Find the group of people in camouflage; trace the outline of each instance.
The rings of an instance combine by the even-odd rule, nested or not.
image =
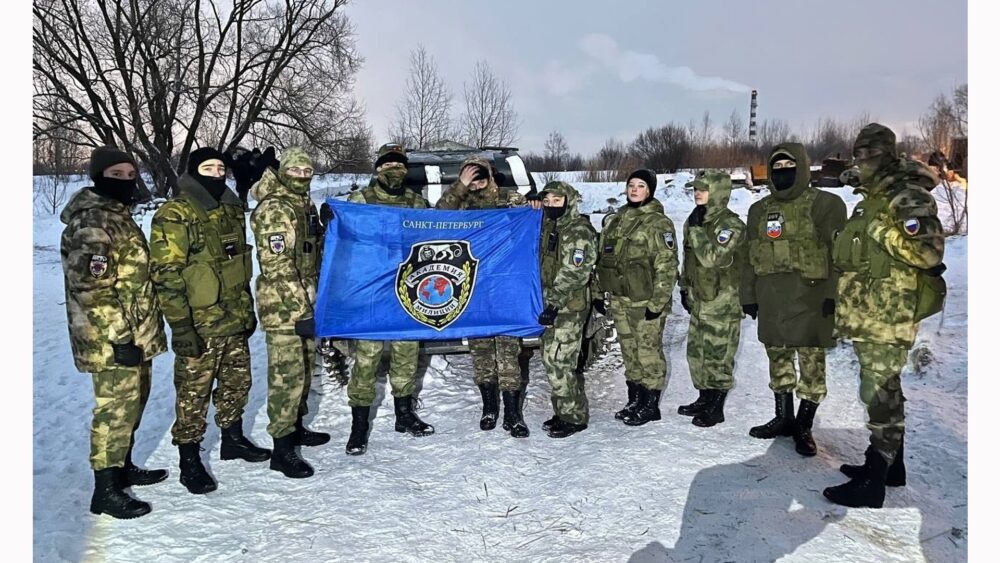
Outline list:
[[[592,310],[612,317],[618,330],[628,392],[627,404],[614,417],[634,427],[660,419],[659,401],[668,373],[662,338],[678,281],[682,306],[689,314],[687,357],[698,399],[677,409],[702,428],[723,422],[744,315],[758,320],[758,336],[767,349],[775,418],[749,431],[755,438],[793,437],[800,455],[816,455],[811,429],[817,408],[825,396],[825,351],[838,337],[852,340],[861,364],[860,397],[867,407],[871,440],[863,465],[840,467],[851,481],[823,492],[831,501],[848,506],[881,507],[886,487],[906,484],[903,457],[903,397],[899,378],[920,320],[942,308],[943,237],[930,190],[936,183],[928,168],[896,155],[894,133],[875,123],[860,132],[854,150],[863,201],[848,220],[842,199],[809,186],[810,164],[803,145],[788,142],[775,147],[768,162],[771,194],[751,205],[746,224],[728,206],[732,185],[728,173],[707,170],[691,180],[696,205],[683,226],[683,263],[680,268],[675,228],[654,196],[658,181],[652,170],[635,170],[626,181],[626,205],[606,218],[600,235],[579,211],[580,193],[566,182],[551,182],[530,198],[498,184],[489,162],[475,157],[463,163],[459,178],[437,202],[438,209],[488,209],[529,205],[544,210],[540,243],[542,354],[554,413],[541,427],[554,439],[586,430],[590,413],[578,360],[584,326]],[[276,168],[268,167],[251,191],[258,204],[249,218],[260,271],[252,294],[253,248],[245,241],[246,221],[241,200],[226,185],[226,158],[213,148],[192,151],[174,197],[156,211],[148,243],[129,213],[138,196],[135,161],[125,152],[103,146],[93,151],[89,171],[94,184],[75,193],[63,212],[62,251],[70,335],[77,369],[92,374],[96,401],[91,432],[91,463],[96,478],[90,511],[129,519],[149,513],[150,505],[131,496],[125,489],[166,480],[166,470],[138,468],[131,459],[134,436],[149,394],[151,359],[167,350],[163,317],[171,327],[177,412],[171,435],[180,455],[181,483],[195,495],[215,490],[217,484],[203,466],[200,453],[211,394],[222,435],[220,458],[262,462],[291,478],[310,477],[314,472],[295,447],[328,443],[330,436],[303,426],[316,351],[314,307],[326,212],[317,212],[308,194],[314,169],[309,156],[298,147],[284,150]],[[498,336],[470,341],[475,381],[482,395],[481,430],[494,430],[503,401],[503,429],[519,439],[531,434],[522,414],[524,391],[517,338]],[[353,422],[345,453],[357,456],[366,452],[378,368],[386,342],[358,340],[348,390]],[[428,209],[428,200],[404,186],[407,156],[400,144],[380,147],[371,184],[348,197],[354,203]],[[395,431],[423,437],[435,431],[414,412],[419,342],[391,341],[388,378],[395,404]],[[273,449],[259,448],[244,435],[243,417],[251,382],[248,340],[259,320],[266,337],[268,364],[267,412]],[[801,399],[796,414],[792,391]]]

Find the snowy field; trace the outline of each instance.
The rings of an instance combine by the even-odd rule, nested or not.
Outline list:
[[[748,429],[773,416],[773,396],[768,388],[767,360],[753,321],[745,318],[735,377],[737,384],[726,402],[726,422],[712,428],[697,428],[675,408],[695,398],[684,355],[687,318],[676,293],[664,338],[670,374],[661,404],[664,420],[631,428],[612,419],[627,395],[618,345],[586,373],[592,421],[588,429],[565,440],[549,439],[539,427],[550,415],[549,386],[537,353],[532,359],[524,414],[532,433],[529,439],[513,439],[499,428],[486,433],[477,428],[481,406],[468,355],[436,356],[422,359],[421,416],[438,430],[432,437],[416,438],[393,432],[392,401],[381,377],[377,412],[366,456],[352,457],[343,454],[351,422],[345,390],[317,376],[310,398],[309,426],[334,435],[329,445],[301,450],[317,474],[304,480],[287,479],[264,463],[219,460],[219,430],[211,423],[204,443],[206,464],[220,483],[217,492],[193,496],[178,482],[177,451],[170,443],[173,418],[172,352],[155,359],[152,392],[138,435],[135,456],[141,466],[170,468],[170,478],[161,484],[132,489],[134,495],[153,504],[152,514],[129,522],[88,513],[93,477],[88,464],[90,412],[94,402],[89,375],[75,372],[68,338],[59,248],[62,225],[55,216],[34,216],[33,545],[37,561],[603,561],[961,561],[967,559],[967,238],[958,236],[947,242],[949,296],[945,312],[925,321],[903,377],[907,401],[907,488],[888,489],[883,510],[847,509],[826,502],[821,489],[847,480],[837,469],[842,462],[860,463],[868,439],[857,391],[858,364],[850,345],[842,344],[827,355],[829,395],[818,410],[814,433],[820,454],[811,459],[797,455],[790,437],[767,442],[747,436]],[[267,446],[265,335],[259,330],[251,339],[253,385],[244,421],[255,442]],[[693,204],[680,179],[665,189],[656,192],[679,231]],[[599,211],[622,192],[623,184],[574,183],[584,197],[583,211]],[[318,180],[314,199],[349,189],[351,177]],[[760,195],[734,190],[731,207],[742,215]],[[833,189],[851,208],[859,200],[845,188]],[[141,220],[147,234],[151,214]]]

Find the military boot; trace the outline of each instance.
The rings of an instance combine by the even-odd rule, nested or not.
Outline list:
[[[422,421],[412,410],[412,397],[407,396],[405,397],[394,397],[394,406],[396,419],[395,424],[395,431],[401,433],[405,432],[415,436],[426,436],[434,433],[434,427]]]
[[[898,487],[906,485],[906,472],[904,458],[903,442],[901,441],[900,445],[893,462],[889,467],[886,478],[885,485],[891,487]],[[860,479],[866,474],[869,468],[867,461],[867,450],[866,453],[866,463],[862,465],[854,465],[844,464],[840,466],[840,471],[852,479]],[[869,450],[874,449],[870,445]]]
[[[576,424],[557,418],[548,431],[548,435],[553,438],[564,438],[588,428],[586,424]]]
[[[775,417],[763,425],[752,427],[749,432],[750,436],[761,439],[772,439],[778,436],[791,436],[793,432],[795,423],[794,402],[792,393],[775,393]]]
[[[857,508],[861,507],[882,508],[884,502],[886,481],[888,466],[883,456],[873,448],[869,448],[866,452],[866,464],[868,471],[858,479],[852,479],[844,484],[824,489],[823,494],[827,499],[836,504],[844,506]]]
[[[317,446],[325,444],[330,441],[330,434],[321,432],[312,431],[304,427],[303,420],[303,416],[299,415],[295,424],[295,430],[292,434],[292,440],[294,445],[307,446]]]
[[[799,408],[796,418],[793,436],[795,443],[795,449],[800,454],[808,457],[815,456],[817,452],[815,443],[812,436],[812,427],[814,417],[819,404],[804,399],[800,401]]]
[[[481,393],[483,404],[481,419],[479,423],[480,429],[485,431],[495,429],[499,413],[499,406],[498,387],[496,383],[489,382],[478,386]],[[504,425],[504,429],[509,430],[509,422],[507,418],[507,413],[505,408]]]
[[[554,414],[551,418],[543,422],[542,427],[543,431],[549,432],[553,426],[560,420],[558,415]]]
[[[217,486],[215,481],[205,468],[201,460],[199,443],[190,443],[178,445],[180,460],[179,466],[181,471],[180,482],[193,494],[204,494],[216,490]]]
[[[242,426],[242,419],[238,419],[228,427],[222,429],[222,436],[220,452],[220,458],[223,460],[242,459],[251,462],[258,462],[268,460],[272,452],[265,448],[261,448],[253,444],[249,439],[245,437]]]
[[[293,433],[279,438],[273,438],[273,450],[270,460],[270,469],[279,471],[289,478],[307,478],[314,474],[312,467],[300,457],[295,448]]]
[[[94,471],[95,484],[89,511],[95,514],[106,514],[118,519],[130,519],[142,516],[151,511],[151,506],[147,503],[134,498],[121,489],[120,484],[126,478],[120,474],[124,471],[116,466]]]
[[[724,405],[728,392],[727,390],[714,389],[710,389],[708,403],[704,410],[692,419],[693,424],[700,427],[710,427],[725,421],[724,412]]]
[[[522,408],[522,390],[515,391],[503,391],[504,415],[505,420],[510,419],[510,435],[516,438],[528,437],[530,433],[528,428],[523,419]]]
[[[699,390],[699,397],[692,403],[685,405],[680,405],[677,410],[678,414],[686,416],[694,416],[700,414],[707,406],[709,402],[709,390],[701,389],[703,390]]]
[[[132,448],[130,447],[127,453],[124,468],[119,474],[122,477],[121,488],[132,486],[143,486],[153,484],[164,481],[168,475],[167,469],[145,469],[137,467],[133,462],[132,457]]]
[[[642,386],[637,382],[626,380],[628,399],[627,403],[624,408],[616,412],[614,416],[615,420],[622,420],[628,416],[633,416],[640,404],[641,392]]]
[[[653,389],[648,389],[640,384],[640,406],[636,409],[632,415],[623,418],[624,425],[637,426],[661,419],[661,415],[658,403],[661,395],[661,390]]]
[[[367,448],[369,427],[370,406],[354,406],[352,409],[352,422],[350,435],[346,447],[346,453],[349,455],[361,455],[365,453]]]

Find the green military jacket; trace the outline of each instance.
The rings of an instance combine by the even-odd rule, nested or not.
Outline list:
[[[597,259],[597,233],[587,218],[582,216],[578,210],[580,195],[571,185],[561,182],[555,182],[545,185],[545,191],[566,197],[566,212],[556,220],[543,219],[540,245],[541,279],[544,304],[566,312],[581,313],[589,309],[591,276]]]
[[[256,281],[257,311],[262,326],[265,330],[293,332],[296,321],[313,318],[319,267],[321,236],[317,212],[306,187],[304,191],[297,191],[281,182],[276,172],[269,168],[252,188],[252,193],[258,203],[250,218],[251,226],[256,242],[260,273]]]
[[[407,188],[401,195],[393,195],[384,190],[381,184],[376,179],[370,185],[362,189],[352,192],[348,197],[348,202],[373,204],[420,209],[429,208],[430,204],[419,194]]]
[[[684,226],[684,255],[680,281],[681,290],[688,294],[692,315],[742,318],[739,295],[740,271],[743,266],[746,249],[746,226],[736,213],[727,208],[731,192],[731,183],[726,173],[725,183],[710,174],[706,176],[709,186],[709,199],[706,205],[707,211],[702,225],[693,228],[686,220]]]
[[[928,276],[925,270],[941,265],[944,253],[944,237],[935,201],[930,192],[936,183],[932,173],[921,163],[900,159],[875,177],[871,185],[860,188],[866,198],[855,207],[853,214],[835,240],[834,264],[841,272],[838,287],[840,301],[836,317],[838,331],[842,337],[857,341],[898,345],[908,347],[913,346],[921,317],[940,309],[940,304],[927,310],[924,300],[943,299],[944,281],[940,277]]]
[[[246,242],[246,221],[241,200],[228,188],[217,202],[191,175],[183,174],[178,181],[179,194],[159,208],[153,217],[150,241],[152,261],[152,277],[156,285],[163,313],[171,327],[192,324],[201,337],[231,336],[246,332],[252,327],[254,307],[249,284],[253,274],[252,247]]]
[[[131,340],[142,350],[144,359],[149,360],[167,350],[162,318],[153,284],[149,276],[149,250],[144,235],[132,218],[128,209],[120,202],[98,195],[87,187],[74,194],[60,215],[61,221],[66,225],[61,237],[61,258],[63,269],[69,333],[76,368],[83,373],[104,371],[114,367],[112,344],[124,344]]]
[[[754,203],[748,211],[747,226],[748,245],[741,284],[741,303],[746,304],[758,303],[758,339],[766,345],[780,347],[832,347],[835,343],[833,336],[834,316],[823,317],[823,301],[837,298],[837,276],[832,267],[833,236],[846,222],[846,206],[840,197],[809,186],[810,178],[809,160],[804,147],[797,143],[785,143],[776,147],[772,154],[783,153],[796,161],[796,174],[793,186],[781,191],[771,188],[771,194]]]
[[[481,190],[473,191],[459,180],[454,182],[438,201],[436,205],[438,209],[450,210],[487,209],[517,207],[526,205],[527,199],[517,191],[497,186],[493,177],[491,166],[484,158],[468,158],[462,164],[460,170],[469,164],[477,164],[488,170],[490,175],[487,186]]]
[[[627,307],[643,307],[653,311],[670,311],[672,304],[672,291],[677,278],[678,258],[675,229],[673,223],[664,213],[662,204],[656,198],[639,207],[624,206],[607,219],[600,235],[598,260],[595,280],[598,291],[610,293],[615,301]]]

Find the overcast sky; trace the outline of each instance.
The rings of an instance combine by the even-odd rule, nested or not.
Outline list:
[[[541,153],[546,135],[555,128],[564,133],[572,152],[592,153],[610,136],[628,142],[642,129],[672,121],[685,124],[709,111],[718,130],[736,108],[748,120],[751,88],[759,91],[758,119],[777,118],[787,120],[794,131],[809,133],[821,116],[850,120],[864,111],[901,133],[908,128],[914,133],[916,120],[937,95],[967,81],[967,4],[960,0],[840,0],[835,3],[784,0],[668,2],[598,1],[462,1],[424,0],[417,2],[361,0],[347,8],[356,30],[358,51],[366,59],[357,79],[356,94],[365,102],[377,145],[384,142],[407,76],[409,52],[421,43],[435,59],[453,94],[455,116],[464,106],[462,88],[477,60],[486,59],[499,77],[509,82],[521,123],[518,148]]]

